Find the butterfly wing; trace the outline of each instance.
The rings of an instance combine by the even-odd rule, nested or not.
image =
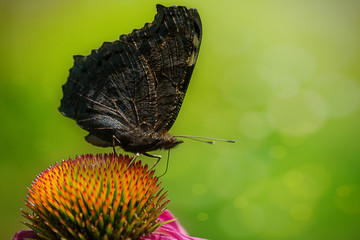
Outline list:
[[[70,71],[67,83],[63,87],[63,91],[64,95],[59,109],[62,114],[77,121],[78,125],[84,129],[100,137],[105,141],[112,142],[112,137],[115,131],[128,132],[140,125],[140,122],[145,120],[142,114],[154,111],[151,97],[153,96],[150,83],[146,80],[153,78],[153,74],[151,70],[141,59],[142,57],[136,49],[131,45],[118,41],[110,43],[104,43],[102,47],[97,50],[94,50],[90,56],[74,56],[75,61],[74,66]]]
[[[89,132],[92,136],[103,142],[90,141],[97,146],[112,146],[113,137],[116,132],[122,134],[120,141],[134,141],[131,134],[134,129],[139,129],[148,134],[155,132],[163,132],[169,129],[175,120],[178,113],[190,79],[198,53],[201,40],[201,22],[196,10],[188,10],[184,7],[173,7],[167,8],[157,5],[158,12],[153,23],[147,24],[141,29],[135,30],[130,35],[122,35],[118,41],[104,43],[98,50],[93,50],[90,56],[74,56],[74,66],[70,71],[67,83],[63,87],[64,96],[59,109],[62,114],[77,121],[78,125]]]
[[[136,47],[155,74],[154,88],[156,111],[149,114],[155,115],[156,122],[153,126],[152,132],[163,132],[169,130],[175,121],[180,109],[196,62],[198,55],[202,37],[202,27],[200,17],[196,9],[189,9],[180,6],[166,7],[157,4],[157,14],[153,23],[147,24],[141,29],[135,30],[130,34],[121,36],[120,40],[132,44]]]

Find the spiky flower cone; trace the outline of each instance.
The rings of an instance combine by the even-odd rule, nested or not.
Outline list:
[[[157,219],[168,202],[165,198],[166,193],[162,193],[158,178],[154,176],[154,171],[148,172],[147,165],[143,165],[139,161],[128,167],[131,159],[127,156],[102,155],[86,155],[58,163],[44,171],[34,180],[29,190],[25,205],[30,208],[31,214],[22,209],[23,216],[31,222],[25,224],[36,232],[38,236],[45,239],[135,239],[153,232],[160,224]]]

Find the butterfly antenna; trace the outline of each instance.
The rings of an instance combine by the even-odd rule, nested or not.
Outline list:
[[[213,138],[204,137],[196,136],[192,136],[184,135],[182,136],[174,136],[177,137],[182,138],[186,138],[196,141],[212,144],[215,144],[216,141],[218,141],[230,143],[234,143],[237,141],[233,140],[229,140]]]

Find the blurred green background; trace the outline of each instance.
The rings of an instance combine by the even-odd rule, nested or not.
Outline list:
[[[360,239],[360,120],[360,1],[327,0],[241,1],[230,0],[216,1],[195,0],[191,1],[115,0],[108,1],[80,0],[26,0],[4,1],[0,1],[0,104],[1,108],[0,131],[1,166],[0,171],[0,213],[1,239],[10,239],[15,232],[27,228],[21,224],[20,208],[24,207],[23,201],[26,195],[26,188],[39,173],[55,162],[84,153],[111,152],[111,150],[94,147],[84,141],[86,132],[77,127],[74,121],[64,117],[57,111],[62,95],[61,86],[66,82],[68,71],[73,65],[72,54],[87,55],[106,41],[117,40],[120,34],[128,33],[154,19],[156,2],[168,6],[174,4],[197,8],[202,18],[204,34],[199,57],[180,115],[170,133],[176,135],[195,135],[238,140],[236,144],[219,143],[210,145],[188,140],[171,152],[170,169],[162,180],[171,200],[169,208],[179,219],[191,235],[212,239],[302,239]],[[164,171],[166,161],[162,161],[158,167],[159,174]]]

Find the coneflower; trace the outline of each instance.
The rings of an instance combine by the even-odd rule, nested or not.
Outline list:
[[[51,166],[36,177],[28,191],[27,198],[24,203],[31,211],[22,210],[23,216],[30,221],[23,223],[33,230],[18,232],[13,239],[18,240],[27,238],[40,239],[88,239],[191,239],[198,239],[186,236],[188,235],[165,208],[168,201],[166,195],[153,171],[148,171],[148,167],[139,161],[130,165],[131,159],[127,156],[109,154],[99,155],[83,155]]]

